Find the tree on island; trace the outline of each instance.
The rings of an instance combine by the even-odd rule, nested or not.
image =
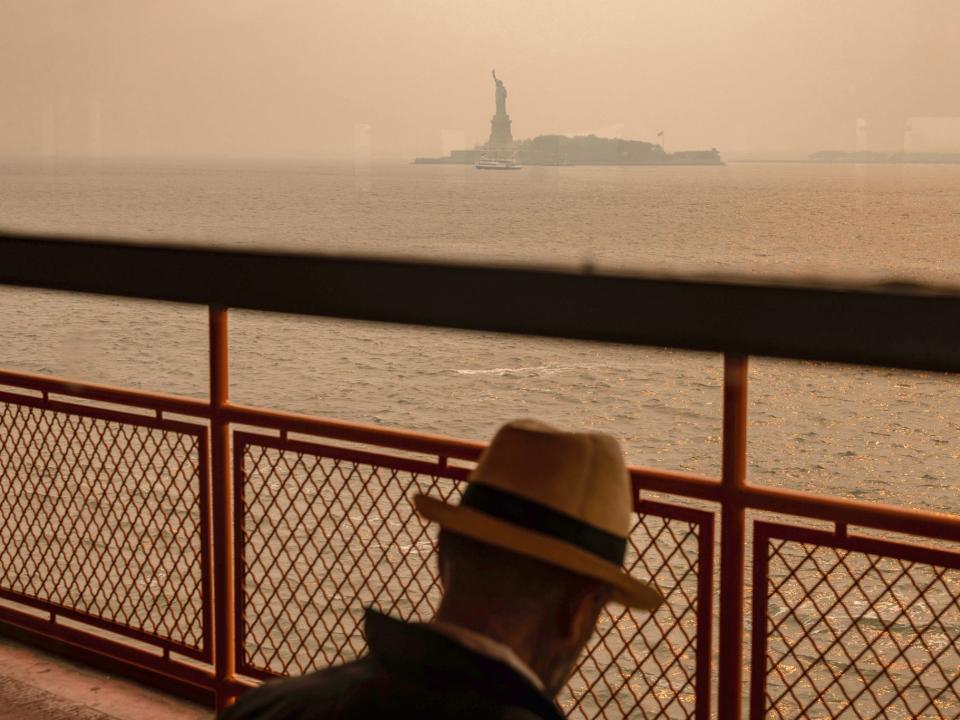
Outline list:
[[[531,139],[518,141],[517,146],[522,162],[555,164],[604,163],[653,163],[666,161],[668,157],[660,145],[648,142],[615,138],[604,138],[592,135],[569,137],[561,135],[541,135]]]

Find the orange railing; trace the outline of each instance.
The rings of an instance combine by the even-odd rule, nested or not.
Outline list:
[[[432,536],[407,503],[414,490],[456,497],[482,443],[242,406],[228,399],[227,310],[210,310],[210,401],[94,385],[0,370],[0,626],[32,638],[53,638],[88,659],[186,694],[207,691],[221,707],[257,679],[304,671],[353,658],[364,650],[359,615],[370,604],[407,619],[428,619],[438,599]],[[719,479],[649,468],[632,468],[637,516],[627,559],[636,573],[655,576],[668,601],[648,616],[611,608],[560,701],[573,717],[741,717],[857,717],[959,717],[960,706],[960,554],[946,546],[960,540],[960,517],[750,485],[746,480],[747,358],[730,352],[724,357],[722,473]],[[928,544],[881,538],[873,531],[910,535]]]
[[[481,444],[234,405],[223,399],[220,414],[232,451],[219,482],[207,457],[217,414],[208,402],[0,371],[0,416],[3,499],[0,503],[1,621],[97,652],[120,669],[138,669],[217,692],[222,701],[245,687],[243,679],[295,674],[351,659],[364,650],[359,613],[371,605],[407,619],[427,619],[435,607],[439,592],[431,556],[433,539],[407,502],[414,490],[455,497]],[[576,717],[624,717],[634,712],[708,718],[716,686],[720,705],[740,702],[740,692],[725,692],[723,658],[712,657],[712,618],[719,609],[721,644],[727,629],[739,648],[744,641],[744,508],[835,521],[834,532],[764,522],[753,536],[753,627],[769,629],[753,635],[751,706],[756,718],[778,711],[785,717],[854,713],[859,703],[903,717],[953,717],[958,690],[956,675],[960,554],[853,535],[847,527],[855,525],[955,539],[951,517],[741,485],[735,496],[721,480],[635,467],[638,520],[631,538],[630,562],[637,573],[656,578],[668,601],[653,615],[611,609],[560,702]],[[742,359],[727,362],[727,452],[736,452],[734,418],[741,416]],[[719,582],[713,575],[715,504],[726,528]],[[211,590],[213,578],[233,585],[229,608]],[[676,496],[672,503],[641,499],[646,491]],[[885,583],[882,563],[895,563],[897,577]],[[230,663],[214,663],[214,647],[229,655]],[[830,594],[830,609],[821,608],[817,592]],[[689,508],[683,499],[704,500],[703,509]],[[845,657],[843,672],[826,670]]]

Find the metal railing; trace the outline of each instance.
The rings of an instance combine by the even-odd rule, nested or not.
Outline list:
[[[204,401],[0,370],[0,624],[78,647],[119,670],[213,692],[220,708],[254,679],[304,671],[352,658],[364,650],[359,615],[369,604],[411,620],[430,617],[438,597],[431,534],[407,504],[414,489],[454,498],[484,446],[474,442],[238,405],[228,397],[227,306],[713,350],[724,352],[722,470],[719,479],[650,468],[632,468],[637,516],[627,560],[639,573],[656,577],[668,600],[653,615],[610,609],[560,702],[572,716],[586,717],[664,716],[740,718],[745,699],[751,717],[960,717],[960,552],[853,532],[860,527],[940,541],[960,542],[960,517],[750,485],[746,477],[748,353],[960,371],[960,346],[952,339],[960,317],[960,297],[952,290],[906,287],[820,288],[588,275],[13,237],[0,237],[0,283],[210,304],[210,400]],[[746,624],[745,597],[752,587],[751,622]],[[744,575],[752,558],[752,584]]]

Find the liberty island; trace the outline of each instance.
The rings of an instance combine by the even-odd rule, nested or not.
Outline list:
[[[492,74],[495,85],[495,113],[491,120],[491,131],[487,143],[470,149],[452,150],[447,157],[418,157],[414,162],[418,164],[475,164],[479,167],[489,158],[508,158],[529,165],[724,165],[718,149],[673,152],[668,154],[661,144],[618,138],[608,138],[591,135],[569,137],[562,135],[540,135],[530,139],[514,141],[512,133],[512,121],[506,110],[507,88],[493,69]]]

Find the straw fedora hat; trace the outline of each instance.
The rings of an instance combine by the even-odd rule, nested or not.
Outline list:
[[[632,501],[631,484],[618,443],[612,437],[597,433],[568,433],[533,420],[517,420],[502,427],[481,457],[458,506],[421,494],[413,497],[418,514],[444,529],[608,583],[614,589],[612,599],[627,606],[653,610],[663,601],[656,585],[633,578],[622,568],[631,523]]]

